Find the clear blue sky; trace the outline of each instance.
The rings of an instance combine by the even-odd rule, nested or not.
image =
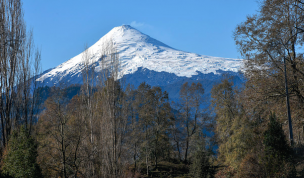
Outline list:
[[[255,0],[147,0],[45,0],[23,0],[23,6],[25,19],[28,28],[32,28],[34,32],[35,43],[42,51],[42,66],[43,70],[49,69],[58,65],[77,55],[83,51],[85,44],[92,45],[113,28],[125,24],[130,25],[144,33],[174,48],[203,55],[232,58],[242,58],[238,52],[233,39],[233,32],[237,24],[245,21],[247,15],[256,13],[258,9],[258,5]]]

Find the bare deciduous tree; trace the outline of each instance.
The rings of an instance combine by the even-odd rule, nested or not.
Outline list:
[[[39,70],[40,53],[39,50],[35,50],[32,36],[32,32],[26,33],[25,23],[23,17],[22,4],[20,0],[4,0],[0,2],[0,79],[0,107],[1,129],[1,133],[2,145],[5,146],[6,144],[12,129],[21,123],[25,123],[27,128],[28,126],[31,133],[31,129],[34,115],[35,105],[38,98],[33,96],[33,89],[38,86],[33,85],[34,81],[29,81],[32,77],[38,74]]]

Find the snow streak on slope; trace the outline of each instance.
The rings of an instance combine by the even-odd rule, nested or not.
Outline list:
[[[214,57],[207,56],[190,53],[174,49],[140,32],[132,27],[124,24],[123,26],[115,27],[92,46],[89,49],[92,55],[91,62],[98,66],[102,52],[107,45],[113,42],[119,54],[121,65],[121,75],[131,74],[137,71],[140,67],[159,72],[164,72],[173,73],[178,76],[190,77],[193,75],[197,75],[197,71],[205,74],[210,73],[216,74],[218,70],[235,72],[239,71],[242,65],[242,59],[234,59]],[[82,53],[50,70],[44,73],[37,81],[44,82],[44,80],[52,81],[53,79],[60,80],[53,83],[55,84],[67,76],[73,77],[80,76],[83,68]],[[101,70],[97,66],[96,71]]]

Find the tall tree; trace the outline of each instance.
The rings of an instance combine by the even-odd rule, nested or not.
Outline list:
[[[95,64],[91,61],[92,55],[89,48],[85,45],[85,50],[82,54],[82,58],[83,68],[82,70],[83,84],[81,87],[81,93],[80,97],[81,101],[79,105],[80,106],[78,112],[74,113],[81,117],[81,122],[83,122],[85,127],[84,128],[86,134],[90,140],[84,139],[82,145],[86,151],[86,160],[87,164],[85,164],[86,168],[84,173],[86,177],[92,177],[96,176],[95,173],[96,168],[94,164],[98,158],[97,159],[98,150],[97,146],[98,144],[96,138],[97,137],[96,133],[99,129],[96,125],[98,124],[96,116],[96,112],[94,112],[94,108],[96,111],[97,103],[95,98],[94,100],[94,93],[93,89],[96,84],[95,68]]]
[[[168,140],[169,140],[168,131],[171,125],[173,124],[172,119],[173,119],[171,111],[172,110],[169,101],[168,93],[165,90],[163,93],[160,87],[154,87],[148,92],[148,96],[153,97],[151,98],[147,98],[150,100],[149,104],[152,105],[153,109],[152,117],[152,125],[153,139],[151,140],[154,147],[153,152],[154,155],[155,169],[157,169],[159,158],[160,156],[165,157],[165,151],[168,151],[169,147]]]
[[[148,169],[149,171],[150,162],[154,161],[154,168],[157,169],[160,156],[164,159],[168,153],[170,149],[169,138],[169,129],[173,123],[172,109],[169,103],[168,93],[165,91],[163,92],[160,87],[152,87],[144,82],[139,85],[137,90],[137,94],[135,98],[135,107],[137,111],[138,123],[139,127],[142,128],[142,138],[144,138],[141,147],[144,151],[142,153],[145,157],[146,166],[147,174],[149,174]],[[151,157],[153,160],[150,160]]]
[[[83,82],[82,89],[82,96],[81,94],[84,103],[86,103],[86,106],[84,110],[83,108],[83,112],[84,120],[88,120],[90,126],[89,131],[90,129],[90,142],[92,143],[94,142],[93,133],[93,124],[94,126],[93,119],[93,102],[92,104],[93,89],[95,82],[95,67],[91,60],[92,56],[90,50],[87,46],[85,46],[85,50],[82,54],[83,67],[84,67],[82,71]]]
[[[193,83],[189,86],[188,82],[187,82],[182,85],[180,92],[180,100],[181,106],[180,111],[184,128],[186,133],[185,136],[185,148],[184,161],[187,162],[188,160],[189,149],[191,142],[191,137],[201,128],[200,126],[204,120],[201,105],[202,104],[204,100],[203,99],[204,89],[201,83],[196,83],[198,84]]]
[[[151,116],[153,116],[153,110],[152,105],[149,104],[149,101],[147,97],[150,90],[151,90],[151,86],[144,82],[139,85],[139,86],[137,90],[138,92],[136,96],[135,105],[135,106],[138,111],[138,113],[139,123],[142,129],[143,139],[144,137],[141,147],[143,150],[142,154],[145,158],[146,170],[147,175],[149,175],[150,159],[151,149],[152,151],[151,144],[151,137],[152,135],[151,130],[152,120]]]
[[[136,95],[139,93],[130,85],[128,85],[125,91],[126,98],[125,96],[125,98],[126,102],[125,107],[127,115],[128,121],[127,133],[126,138],[126,144],[128,144],[129,150],[133,158],[134,166],[134,171],[137,171],[138,167],[138,163],[140,154],[140,146],[142,142],[143,138],[143,135],[139,133],[141,133],[141,128],[140,123],[138,120],[138,111],[136,107]]]
[[[252,131],[251,123],[247,117],[244,113],[242,106],[238,101],[233,85],[232,79],[226,76],[222,79],[221,83],[213,86],[211,93],[212,101],[212,105],[214,108],[216,124],[215,130],[219,146],[219,160],[228,165],[237,168],[243,158],[251,148],[253,140],[254,135]]]
[[[71,148],[70,150],[72,140],[71,135],[71,128],[68,122],[70,117],[67,113],[67,100],[64,96],[64,94],[57,89],[52,97],[48,98],[45,103],[46,109],[39,119],[38,130],[39,128],[39,135],[38,140],[40,144],[39,152],[41,161],[45,168],[50,169],[55,171],[57,175],[66,178],[69,176],[69,172],[72,168],[70,164],[69,158],[74,158],[69,156],[71,153]]]
[[[304,13],[303,9],[304,5],[303,1],[299,0],[263,0],[260,5],[260,9],[258,14],[247,17],[247,20],[239,25],[236,29],[234,35],[236,43],[241,53],[246,60],[245,64],[247,81],[246,94],[248,100],[254,100],[249,107],[252,114],[257,113],[265,118],[268,114],[270,110],[276,110],[276,114],[283,115],[281,108],[286,105],[285,98],[287,90],[284,85],[289,87],[288,93],[290,97],[290,103],[292,110],[293,118],[296,119],[298,115],[303,115],[304,99],[303,80],[304,76],[303,69],[304,65],[303,54],[303,20]],[[299,119],[294,120],[296,126],[301,126]],[[284,75],[284,67],[286,67],[286,75]],[[291,131],[291,121],[288,129]],[[295,131],[299,133],[299,128]],[[285,82],[285,77],[288,82]],[[290,131],[290,138],[292,134]],[[284,66],[284,60],[286,63]]]
[[[34,84],[35,78],[31,81],[30,80],[33,76],[39,73],[40,52],[34,48],[32,32],[27,33],[23,17],[22,2],[19,0],[4,0],[0,2],[0,93],[1,91],[0,100],[1,135],[1,137],[3,146],[5,146],[9,138],[9,136],[12,130],[17,125],[24,122],[28,128],[29,127],[28,131],[31,132],[31,127],[34,120],[35,113],[34,113],[37,97],[33,96],[33,91],[31,90],[38,86]]]
[[[122,167],[123,169],[122,160],[123,142],[124,142],[127,123],[127,118],[124,112],[123,108],[125,103],[124,100],[125,95],[124,95],[122,83],[118,80],[120,73],[120,66],[119,55],[112,41],[110,39],[109,43],[104,50],[104,53],[101,57],[101,63],[100,65],[102,69],[99,77],[100,81],[99,85],[100,89],[99,93],[98,98],[101,102],[100,108],[102,112],[100,114],[100,127],[102,131],[100,135],[100,143],[102,147],[102,174],[113,177],[119,177],[122,173]]]

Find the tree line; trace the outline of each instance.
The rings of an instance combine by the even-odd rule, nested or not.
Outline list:
[[[181,170],[181,174],[189,174],[189,165],[198,150],[204,152],[203,157],[205,167],[210,167],[208,158],[212,156],[212,146],[207,150],[203,131],[203,127],[211,122],[202,109],[204,89],[201,83],[183,84],[180,94],[181,100],[178,104],[170,102],[167,92],[158,87],[153,87],[145,83],[140,84],[136,90],[133,86],[125,86],[124,81],[119,80],[120,70],[119,55],[111,40],[103,50],[100,61],[101,71],[96,73],[94,64],[91,60],[91,53],[87,46],[82,56],[83,66],[82,73],[83,83],[79,94],[70,99],[63,87],[52,87],[50,94],[40,109],[39,97],[45,97],[42,89],[37,87],[34,82],[37,77],[36,72],[39,68],[40,55],[38,50],[36,55],[32,56],[32,47],[19,50],[14,60],[2,58],[6,62],[14,62],[14,67],[8,67],[18,80],[10,84],[8,90],[5,84],[12,77],[3,72],[2,77],[8,77],[4,80],[1,102],[9,107],[0,107],[4,110],[1,119],[2,125],[1,129],[2,133],[1,138],[2,142],[1,169],[2,176],[12,177],[129,177],[142,175],[151,176],[165,176],[168,171],[163,171],[164,167],[171,163],[178,165],[169,169]],[[20,14],[19,20],[23,23],[22,3],[17,0],[2,1],[2,5],[8,12],[17,7],[19,13],[11,12],[13,17],[7,18],[13,22],[16,14]],[[32,35],[22,37],[24,42],[18,45],[28,45],[27,38],[32,44]],[[5,10],[2,15],[7,15]]]
[[[38,153],[38,161],[44,173],[47,177],[57,176],[68,177],[123,177],[127,170],[131,171],[131,174],[140,173],[148,175],[159,167],[159,163],[164,161],[169,162],[173,160],[182,163],[189,163],[197,146],[201,144],[205,139],[202,130],[207,121],[200,108],[202,100],[203,89],[201,84],[190,84],[186,83],[182,86],[185,90],[181,93],[184,100],[179,111],[174,110],[169,101],[168,94],[159,87],[152,87],[144,82],[136,89],[129,86],[123,91],[120,82],[109,78],[105,82],[104,86],[87,95],[83,93],[72,98],[70,101],[65,99],[65,94],[59,89],[50,97],[45,102],[45,108],[40,117],[37,126],[37,140],[39,144]],[[207,152],[204,145],[201,149]],[[85,90],[84,85],[81,91]]]
[[[232,76],[223,76],[222,81],[214,85],[211,92],[211,105],[208,109],[201,107],[205,103],[203,83],[185,83],[181,86],[179,101],[175,103],[170,101],[168,93],[159,87],[142,83],[136,88],[125,84],[120,75],[119,55],[112,41],[103,49],[100,61],[100,72],[96,72],[89,48],[83,53],[83,82],[79,95],[69,98],[65,89],[58,87],[51,87],[52,92],[43,105],[43,109],[38,114],[39,95],[35,95],[35,77],[39,70],[40,52],[34,48],[32,33],[26,31],[20,0],[2,0],[0,12],[1,16],[0,47],[0,87],[1,91],[0,102],[1,134],[1,175],[8,177],[196,177],[214,177],[218,178],[231,177],[303,177],[303,106],[303,39],[304,2],[300,0],[264,0],[260,2],[260,8],[257,14],[248,16],[246,21],[238,25],[234,32],[236,44],[244,59],[244,75],[246,80],[242,86],[234,86]],[[292,140],[287,114],[286,103],[290,105],[293,134]],[[290,103],[285,101],[288,94]]]
[[[204,89],[201,83],[183,84],[180,94],[181,100],[177,107],[171,107],[178,104],[170,103],[168,93],[159,87],[152,87],[145,83],[141,83],[136,90],[131,84],[123,88],[123,82],[117,79],[118,73],[119,57],[111,45],[107,54],[102,55],[101,63],[105,61],[110,61],[112,67],[103,69],[99,76],[98,86],[93,87],[94,69],[90,64],[89,50],[88,48],[83,56],[84,65],[83,76],[83,83],[80,94],[75,96],[70,100],[65,97],[66,95],[61,88],[54,88],[54,92],[45,102],[45,109],[41,114],[37,125],[38,157],[43,174],[48,177],[56,176],[63,177],[121,177],[139,174],[152,176],[155,170],[161,169],[160,162],[175,162],[185,164],[190,163],[197,148],[200,144],[200,150],[211,156],[212,151],[205,149],[203,127],[211,122],[202,109]]]

